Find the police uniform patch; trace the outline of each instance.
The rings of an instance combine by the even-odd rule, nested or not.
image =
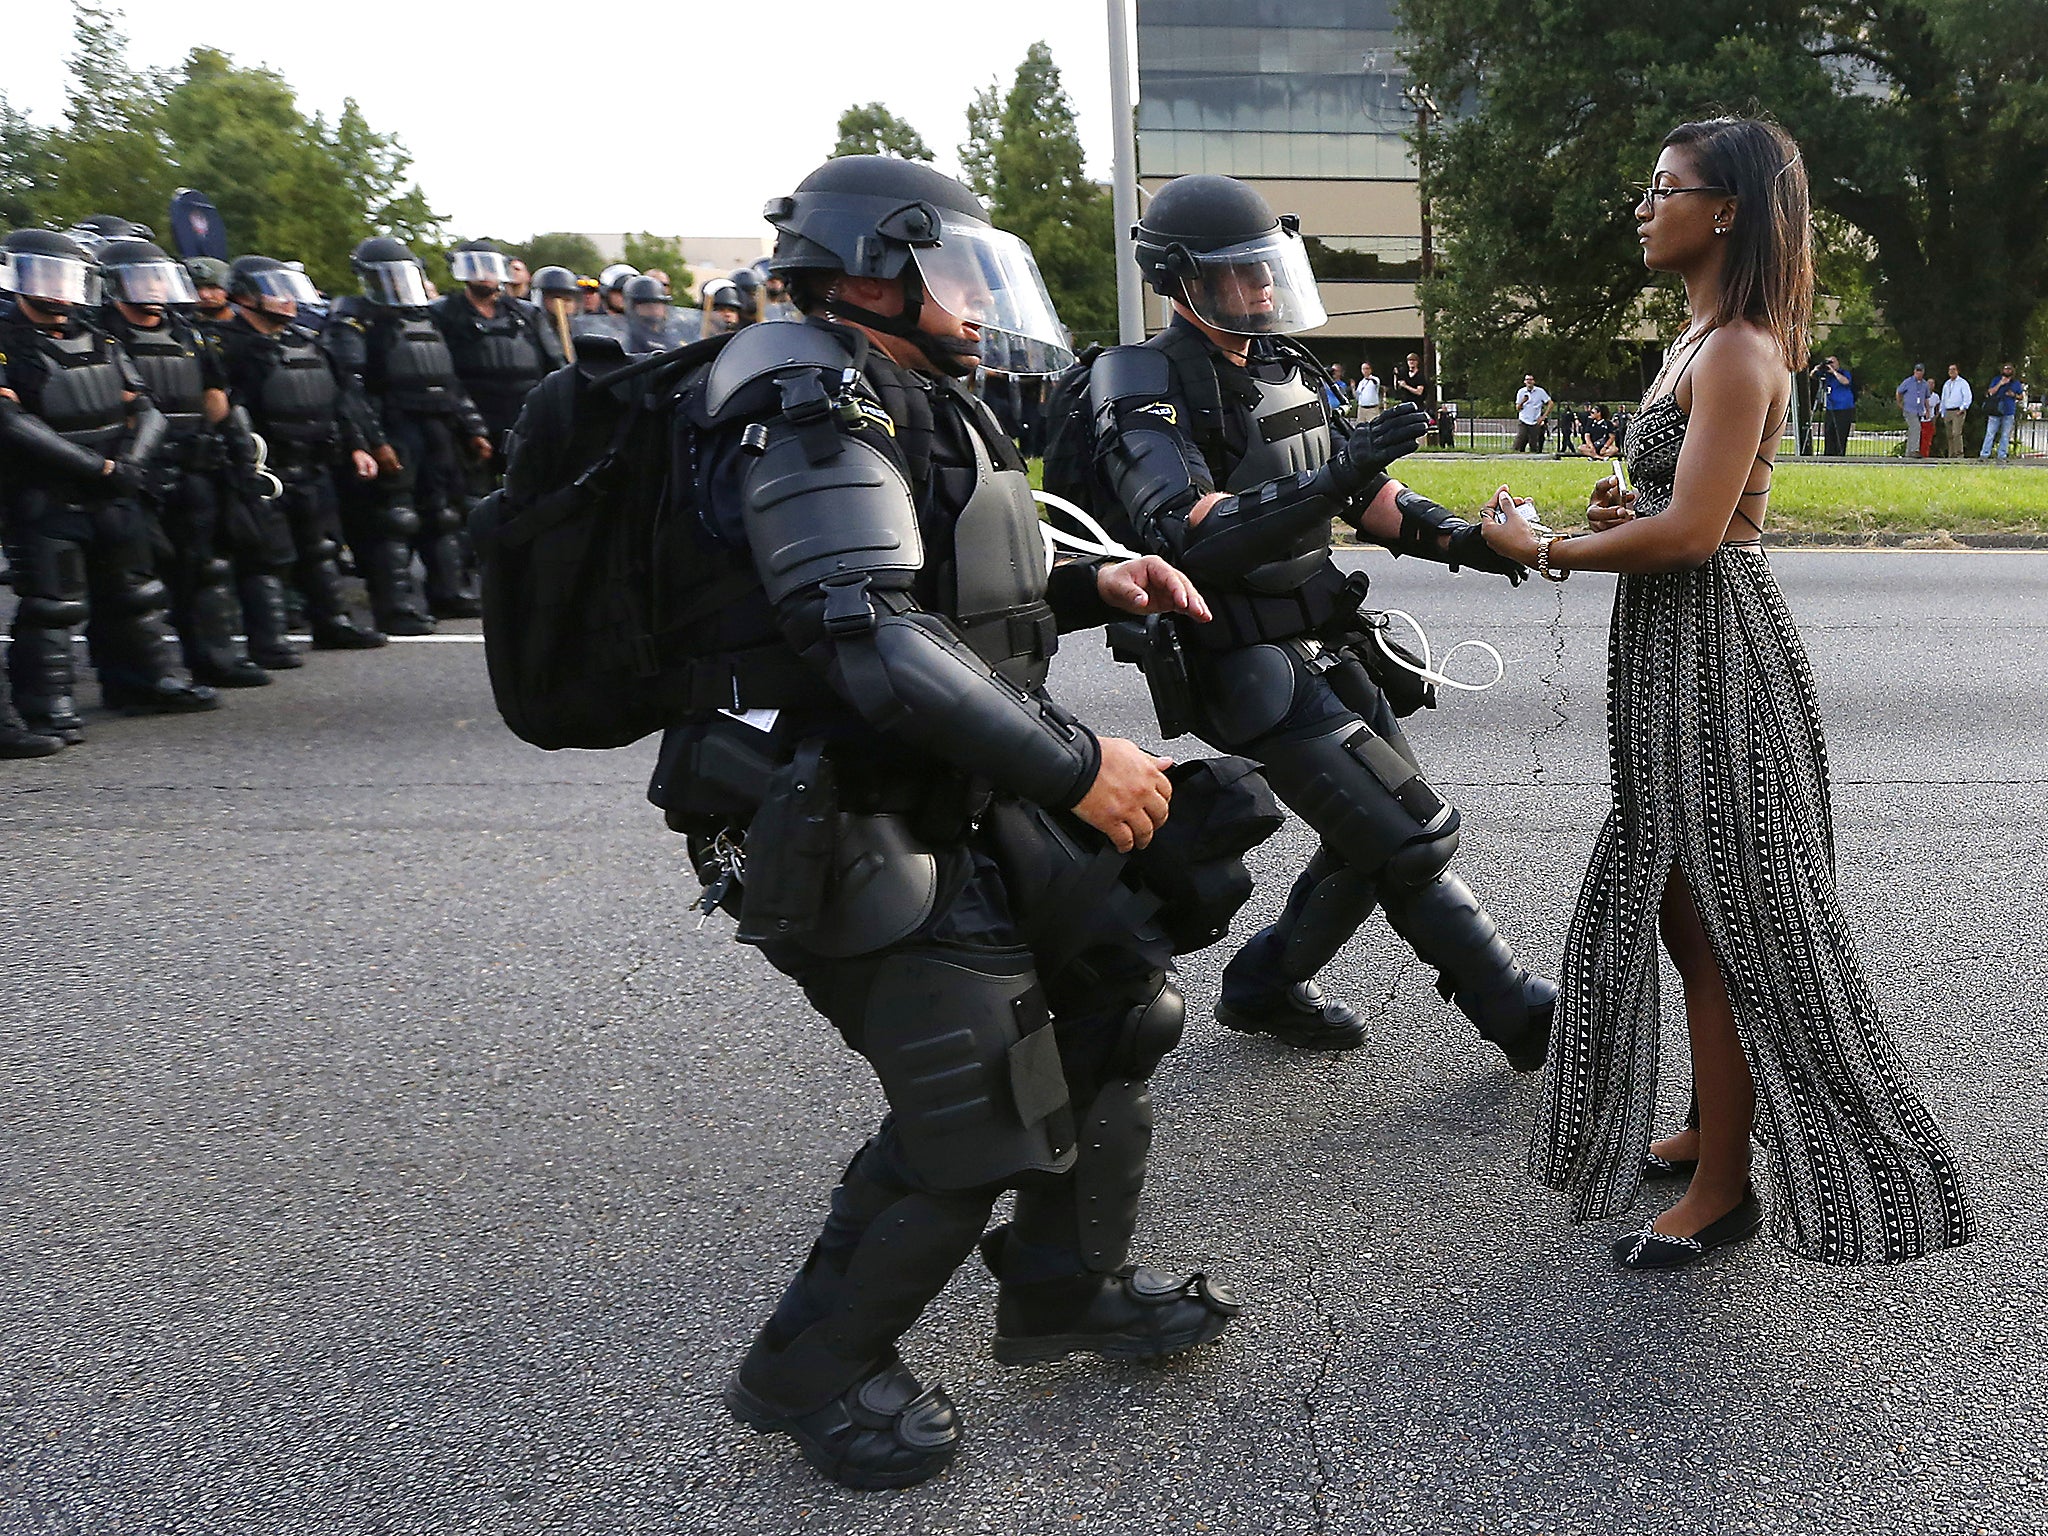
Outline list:
[[[1159,401],[1138,408],[1133,414],[1138,415],[1149,415],[1162,420],[1170,425],[1178,425],[1178,410],[1172,402]]]

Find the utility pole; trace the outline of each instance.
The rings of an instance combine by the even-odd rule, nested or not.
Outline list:
[[[1134,258],[1131,231],[1139,219],[1131,73],[1130,0],[1107,0],[1112,128],[1112,192],[1120,343],[1128,345],[1145,340],[1144,304],[1140,279]]]
[[[1415,110],[1420,230],[1420,277],[1425,284],[1435,273],[1429,189],[1428,149],[1430,122],[1441,114],[1427,85],[1412,83],[1403,90],[1403,100]],[[1424,371],[1441,397],[1442,389],[1434,340],[1428,321],[1428,315],[1418,296],[1418,311],[1422,319],[1423,332],[1422,351]]]

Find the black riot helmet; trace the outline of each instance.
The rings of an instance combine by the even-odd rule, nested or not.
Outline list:
[[[543,299],[550,295],[581,296],[582,288],[575,274],[567,268],[556,265],[545,266],[532,274],[530,281],[530,291]]]
[[[76,221],[66,233],[90,256],[98,256],[101,247],[114,240],[151,240],[154,234],[150,227],[110,214],[91,214]]]
[[[24,229],[9,234],[0,244],[0,289],[51,313],[68,317],[75,307],[97,303],[99,283],[95,268],[84,250],[70,237],[47,229]]]
[[[804,179],[793,194],[770,201],[763,212],[779,235],[768,268],[777,275],[812,274],[809,300],[824,312],[912,342],[942,371],[967,374],[981,358],[1021,373],[1057,373],[1073,358],[1028,245],[991,225],[980,201],[966,185],[923,164],[882,156],[845,156],[828,161]],[[886,316],[826,295],[834,273],[883,279],[905,278],[905,308],[900,316]],[[980,329],[979,342],[936,337],[917,324],[927,301]]]
[[[669,304],[669,294],[667,288],[659,279],[644,275],[637,275],[626,280],[623,285],[622,295],[630,313],[641,305],[658,305],[665,311]]]
[[[486,239],[473,239],[455,246],[448,254],[452,276],[463,283],[495,288],[510,280],[510,270],[508,260],[494,242]]]
[[[284,319],[294,318],[301,309],[318,304],[318,293],[303,271],[274,258],[261,255],[239,257],[230,267],[226,290],[232,302]]]
[[[423,267],[407,246],[395,237],[382,236],[364,239],[351,251],[350,266],[361,280],[363,295],[379,306],[402,308],[424,307],[429,301]]]
[[[1299,230],[1299,221],[1292,215],[1276,216],[1256,189],[1231,177],[1196,173],[1171,180],[1153,196],[1133,234],[1136,260],[1151,286],[1165,298],[1182,301],[1200,319],[1219,330],[1240,335],[1289,334],[1319,327],[1327,318]]]
[[[105,241],[96,253],[105,299],[126,303],[160,316],[169,304],[196,304],[197,293],[184,266],[150,241],[139,238],[121,238]]]

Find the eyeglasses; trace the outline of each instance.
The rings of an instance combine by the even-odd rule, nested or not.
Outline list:
[[[1711,193],[1732,195],[1733,189],[1722,186],[1670,187],[1648,187],[1639,185],[1631,188],[1636,194],[1636,203],[1649,202],[1654,212],[1662,200],[1674,195],[1690,193]]]

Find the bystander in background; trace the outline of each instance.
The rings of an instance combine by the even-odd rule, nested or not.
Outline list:
[[[1964,424],[1968,412],[1975,400],[1971,384],[1962,376],[1959,364],[1951,363],[1947,370],[1947,377],[1941,386],[1939,400],[1942,418],[1942,456],[1957,459],[1965,457]]]
[[[1548,421],[1553,408],[1553,399],[1537,382],[1534,374],[1527,374],[1515,399],[1518,422],[1515,452],[1542,452]]]
[[[1998,462],[2006,463],[2012,443],[2018,406],[2027,385],[2017,377],[2015,365],[2009,362],[2004,364],[1997,379],[1987,388],[1984,401],[1987,413],[1987,424],[1980,459],[1990,459],[1996,444]]]
[[[1825,456],[1840,457],[1845,455],[1853,423],[1855,400],[1853,376],[1846,365],[1836,356],[1830,355],[1825,360],[1821,381],[1824,406],[1824,452]]]
[[[1346,417],[1351,415],[1355,396],[1351,385],[1345,378],[1344,365],[1340,362],[1332,362],[1328,370],[1328,377],[1322,389],[1323,401],[1332,416]]]
[[[1380,380],[1374,372],[1371,362],[1362,362],[1360,374],[1354,393],[1357,419],[1362,422],[1369,422],[1378,416],[1384,408],[1385,403]]]
[[[1904,455],[1909,458],[1928,456],[1927,440],[1932,433],[1923,434],[1923,425],[1931,421],[1928,409],[1930,396],[1934,393],[1934,386],[1927,376],[1925,364],[1915,364],[1912,372],[1895,390],[1905,424]]]

